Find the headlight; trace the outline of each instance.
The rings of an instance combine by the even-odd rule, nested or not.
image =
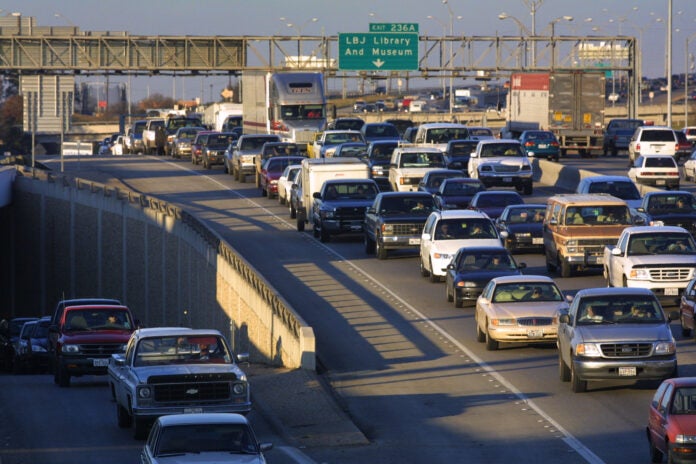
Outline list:
[[[435,252],[432,256],[436,259],[446,259],[451,258],[451,255],[448,254]]]
[[[531,166],[529,164],[525,164],[520,167],[520,171],[531,171]]]
[[[474,288],[478,285],[474,282],[464,281],[458,281],[456,285],[457,287]]]
[[[688,443],[696,443],[696,436],[692,435],[688,435],[678,434],[675,438],[675,443],[679,443],[683,444]]]
[[[650,280],[650,274],[649,270],[645,269],[633,269],[629,272],[629,276],[633,279],[646,280]]]
[[[581,343],[576,346],[576,354],[580,356],[589,357],[601,357],[601,351],[598,345],[593,343]]]
[[[273,180],[269,183],[272,185],[277,185],[278,181],[277,180]]]
[[[320,216],[324,219],[328,219],[333,218],[335,214],[335,210],[321,210],[320,212]]]
[[[237,395],[240,395],[245,393],[246,389],[246,385],[241,383],[237,383],[233,385],[233,393]]]
[[[35,352],[47,352],[46,348],[42,346],[38,345],[32,345],[32,351]]]
[[[80,351],[79,345],[65,344],[67,345],[63,345],[62,350],[62,352],[67,353],[79,353]]]
[[[479,169],[480,172],[492,172],[492,166],[488,165],[482,165],[484,166],[480,166]]]
[[[675,343],[673,342],[657,342],[655,345],[655,354],[661,355],[668,354],[672,354],[676,352]]]
[[[516,319],[512,318],[504,318],[500,319],[491,319],[491,325],[496,326],[510,326],[517,325]]]
[[[144,387],[139,387],[137,392],[138,398],[143,399],[147,399],[151,398],[152,392],[150,387],[148,386],[142,386]]]
[[[392,234],[394,228],[392,224],[383,224],[382,227],[382,232],[385,233]]]
[[[123,353],[125,353],[126,349],[126,344],[122,344],[115,348],[116,352]]]

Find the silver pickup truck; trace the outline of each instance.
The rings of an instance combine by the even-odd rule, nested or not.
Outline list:
[[[190,413],[236,413],[247,414],[251,409],[250,391],[246,375],[234,361],[248,361],[248,353],[234,356],[223,336],[217,330],[209,330],[170,327],[141,329],[134,332],[127,345],[125,354],[113,354],[108,367],[108,375],[111,394],[117,405],[117,422],[119,427],[127,428],[134,424],[135,439],[145,438],[151,424],[159,417],[164,415]]]
[[[580,290],[575,296],[567,312],[562,312],[559,317],[558,340],[558,360],[560,381],[571,382],[573,392],[579,393],[587,390],[589,381],[618,380],[660,380],[678,376],[678,371],[675,340],[670,329],[670,321],[680,318],[676,310],[666,316],[657,298],[648,288],[591,288]]]

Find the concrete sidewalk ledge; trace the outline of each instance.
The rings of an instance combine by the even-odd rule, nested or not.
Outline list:
[[[330,391],[322,383],[317,373],[306,369],[285,369],[254,364],[243,367],[249,378],[254,406],[269,422],[279,435],[294,445],[300,447],[363,445],[369,444],[368,440],[344,411],[340,407]]]

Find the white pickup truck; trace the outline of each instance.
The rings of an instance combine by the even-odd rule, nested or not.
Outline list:
[[[609,287],[639,287],[651,289],[663,304],[671,305],[678,304],[681,293],[691,279],[695,277],[696,265],[696,243],[689,232],[684,228],[673,226],[634,226],[625,228],[616,245],[606,245],[604,253],[604,276]]]
[[[447,165],[447,160],[443,152],[434,147],[410,146],[398,147],[392,152],[388,177],[391,186],[393,191],[417,191],[420,182],[428,171],[438,169],[446,169]]]

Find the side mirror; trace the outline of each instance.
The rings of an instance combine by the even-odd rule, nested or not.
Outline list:
[[[476,158],[478,157],[478,153],[476,152],[472,152],[470,156],[472,158]]]
[[[621,249],[615,246],[615,247],[611,249],[611,255],[616,256],[621,256],[623,253]]]
[[[570,317],[569,315],[564,313],[559,316],[559,323],[568,324],[570,321]]]
[[[431,240],[431,235],[428,233],[423,233],[421,237],[421,239],[427,241]]]
[[[680,312],[675,310],[668,312],[668,322],[669,322],[681,319],[680,318]]]
[[[522,262],[523,263],[518,263],[518,268],[521,269],[525,269],[527,267],[526,263]]]
[[[313,198],[317,199],[321,199],[321,193],[319,192],[314,192],[313,194]]]

